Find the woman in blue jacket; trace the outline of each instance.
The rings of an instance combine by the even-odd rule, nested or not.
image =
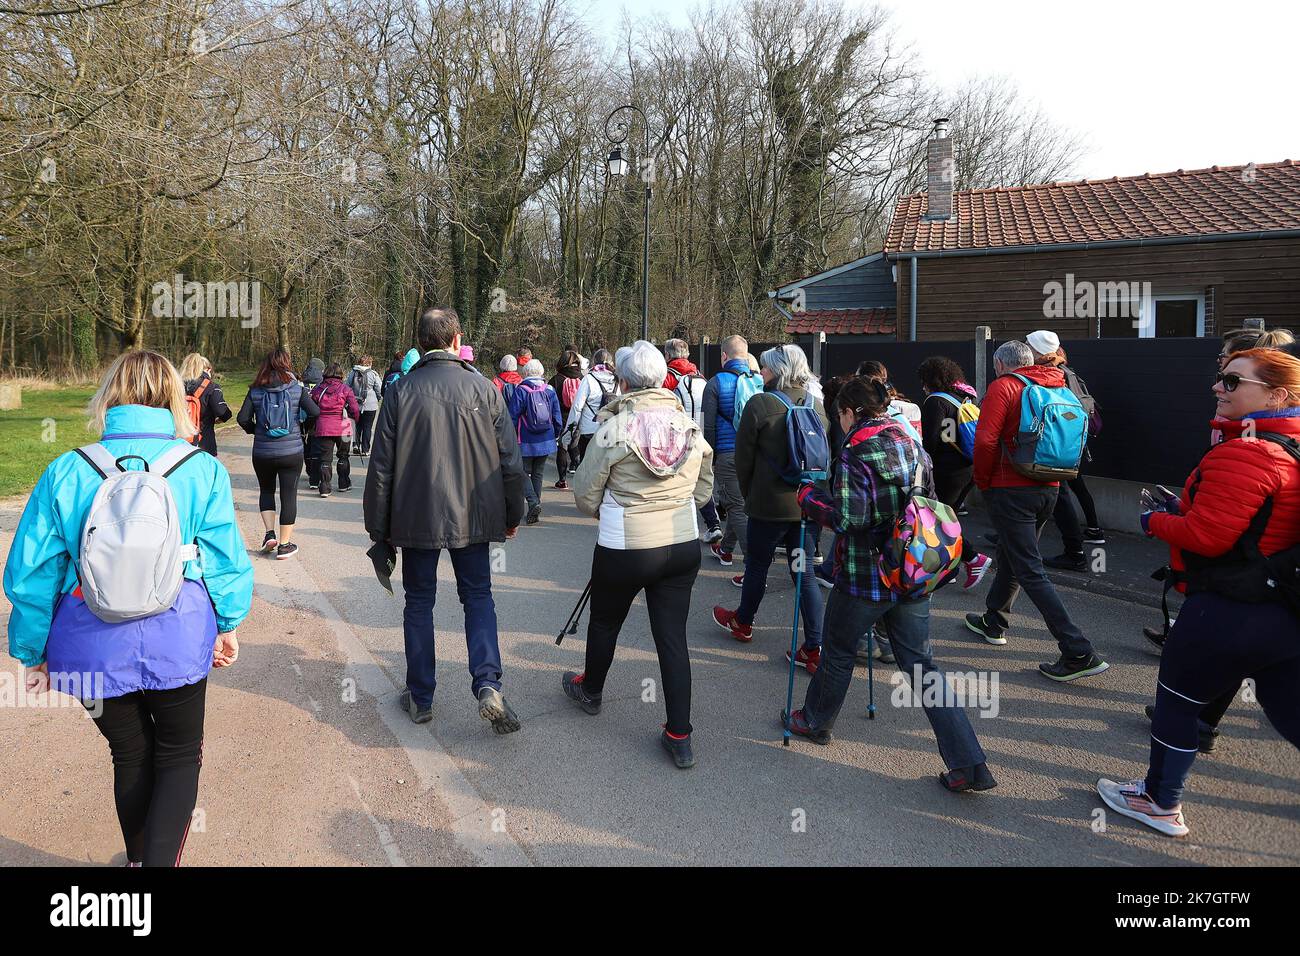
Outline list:
[[[558,397],[554,389],[544,380],[544,369],[540,361],[532,359],[522,367],[523,381],[511,391],[508,401],[508,408],[516,427],[525,473],[525,492],[529,508],[525,521],[528,525],[537,523],[541,514],[541,495],[545,462],[558,448],[558,438],[565,428]]]
[[[45,470],[25,507],[6,563],[3,586],[13,608],[9,623],[9,653],[24,665],[27,693],[40,693],[51,688],[80,697],[109,745],[114,767],[114,795],[129,866],[177,866],[197,799],[207,679],[211,667],[231,666],[238,658],[236,628],[251,609],[253,571],[236,523],[229,474],[215,456],[192,453],[167,478],[179,521],[180,541],[197,546],[197,558],[184,563],[181,589],[170,609],[121,623],[105,623],[89,611],[79,584],[80,541],[87,514],[103,478],[88,458],[73,450],[58,457]],[[90,403],[90,427],[101,434],[100,442],[125,470],[141,470],[192,436],[181,377],[164,356],[148,351],[131,351],[116,359]]]

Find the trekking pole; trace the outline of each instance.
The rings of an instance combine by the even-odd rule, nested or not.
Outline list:
[[[590,598],[591,580],[589,579],[574,609],[558,634],[555,642],[557,646],[561,644],[563,637],[567,634],[572,635],[577,633],[579,620],[584,609]]]
[[[868,651],[868,681],[869,695],[868,718],[874,721],[875,717],[874,692],[874,638],[875,630],[874,625],[868,631],[867,635]]]
[[[807,558],[805,546],[806,518],[801,517],[800,528],[800,556],[796,573],[796,586],[790,650],[787,695],[783,733],[783,746],[788,747],[790,742],[794,680],[797,650],[797,641],[800,618],[801,583],[804,563]]]

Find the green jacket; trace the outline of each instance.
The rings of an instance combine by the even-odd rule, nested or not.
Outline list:
[[[775,522],[798,522],[801,518],[801,510],[796,497],[797,489],[784,481],[770,463],[784,464],[789,458],[786,418],[787,406],[773,394],[769,385],[762,393],[754,396],[746,402],[736,436],[735,465],[741,492],[746,502],[745,512],[749,518]],[[784,391],[787,398],[795,405],[805,402],[805,389],[792,388]],[[821,401],[815,401],[815,407],[825,427],[827,421]]]

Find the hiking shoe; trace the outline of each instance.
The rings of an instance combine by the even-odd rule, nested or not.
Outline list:
[[[992,560],[986,555],[979,553],[969,562],[965,563],[966,579],[963,585],[963,590],[969,590],[979,584],[992,565]]]
[[[1178,837],[1185,836],[1189,831],[1183,816],[1181,805],[1170,808],[1161,808],[1145,793],[1145,782],[1141,780],[1120,783],[1102,777],[1097,783],[1097,791],[1102,800],[1111,808],[1122,815],[1138,821],[1166,835]]]
[[[738,641],[745,643],[752,641],[752,625],[744,625],[737,620],[736,613],[721,606],[715,606],[712,610],[712,618],[718,626],[730,633],[732,637]]]
[[[262,553],[270,554],[274,552],[278,545],[278,539],[275,531],[266,531],[261,548]]]
[[[710,543],[719,542],[723,536],[723,532],[721,527],[716,526],[708,529],[703,537],[704,543]]]
[[[821,647],[809,648],[805,646],[799,648],[794,658],[795,664],[804,668],[810,675],[815,674],[820,664],[821,652]],[[787,661],[791,660],[791,652],[787,649],[784,654]]]
[[[969,613],[965,615],[965,626],[974,633],[978,634],[988,643],[994,645],[1005,645],[1007,641],[1003,633],[987,622],[986,615]]]
[[[320,488],[319,491],[319,497],[323,498],[327,498],[331,496],[331,490],[327,488]]]
[[[423,706],[416,704],[409,689],[403,689],[399,695],[398,700],[399,707],[407,712],[409,717],[415,724],[429,723],[432,719],[431,704]]]
[[[499,735],[503,735],[519,731],[521,724],[516,714],[498,690],[490,686],[484,686],[478,691],[479,711],[480,717],[491,722],[493,731]]]
[[[731,576],[731,583],[738,588],[743,588],[744,578],[743,572],[742,574]]]
[[[1217,744],[1217,739],[1220,735],[1220,730],[1198,719],[1198,730],[1199,734],[1198,751],[1203,754],[1210,754],[1215,751]],[[1156,709],[1154,705],[1146,705],[1144,711],[1147,718],[1153,721]]]
[[[818,745],[827,745],[832,738],[831,732],[826,730],[815,730],[809,724],[801,708],[789,715],[789,729],[791,734],[806,738]],[[781,724],[784,729],[787,719],[786,711],[781,711]]]
[[[294,557],[298,551],[298,547],[295,543],[279,544],[276,550],[275,556],[277,560],[282,560]]]
[[[577,703],[583,711],[590,715],[595,715],[599,713],[601,708],[601,696],[590,696],[582,685],[586,675],[574,672],[564,672],[562,679],[563,689],[566,696]]]
[[[528,512],[525,521],[526,524],[531,525],[538,523],[541,515],[541,509],[540,505],[533,505]]]
[[[879,661],[886,664],[892,664],[897,661],[890,642],[887,638],[876,636],[874,639],[876,647],[876,656]]]
[[[690,769],[695,763],[689,734],[681,737],[670,734],[665,728],[661,732],[660,741],[665,750],[669,753],[677,769]]]
[[[1043,560],[1044,566],[1051,569],[1084,572],[1088,571],[1088,563],[1084,554],[1074,554],[1065,553]]]
[[[1167,636],[1165,630],[1148,627],[1143,627],[1142,632],[1147,639],[1158,648],[1163,649]]]
[[[718,543],[711,543],[710,550],[722,566],[727,567],[732,566],[733,562],[733,551],[724,551]]]
[[[997,786],[997,782],[989,770],[986,763],[981,763],[973,767],[959,768],[938,774],[939,781],[949,792],[983,791],[990,790]]]
[[[1110,665],[1094,653],[1074,658],[1068,658],[1063,655],[1055,662],[1050,664],[1039,664],[1039,671],[1049,678],[1058,682],[1068,682],[1102,673],[1108,669]]]
[[[562,478],[554,483],[553,488],[557,490],[568,490],[570,486],[564,478]]]
[[[1106,539],[1103,530],[1097,526],[1085,529],[1083,540],[1085,544],[1102,545],[1106,544]]]

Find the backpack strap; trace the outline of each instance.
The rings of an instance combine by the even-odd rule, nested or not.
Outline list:
[[[102,443],[94,443],[76,449],[76,453],[91,466],[94,471],[103,479],[107,479],[110,474],[120,471],[117,463],[117,459]]]
[[[183,464],[195,455],[202,453],[202,450],[189,445],[178,445],[167,448],[150,464],[150,471],[167,478]]]

